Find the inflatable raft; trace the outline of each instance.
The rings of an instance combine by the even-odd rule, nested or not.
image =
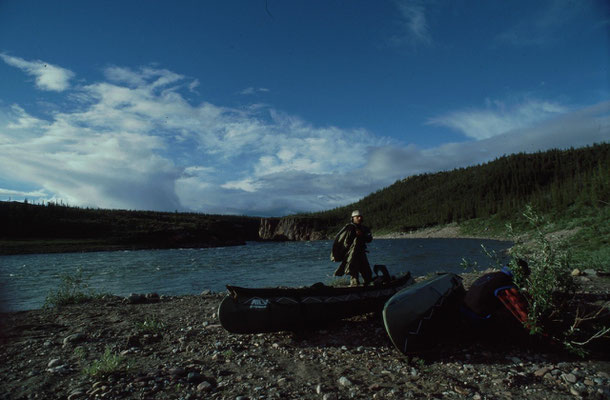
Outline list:
[[[285,331],[296,331],[320,327],[332,321],[372,312],[380,312],[388,299],[401,290],[414,283],[409,272],[402,277],[387,279],[383,282],[366,286],[346,287],[333,287],[318,283],[310,287],[296,288],[246,288],[227,285],[229,293],[219,305],[218,314],[221,325],[228,331],[234,333],[255,333]]]
[[[459,303],[464,292],[461,276],[451,273],[446,273],[425,281],[419,282],[404,289],[392,296],[386,303],[383,310],[383,318],[386,331],[395,347],[403,353],[418,349],[420,344],[424,343],[434,331],[451,329],[447,325],[447,320],[456,315]]]

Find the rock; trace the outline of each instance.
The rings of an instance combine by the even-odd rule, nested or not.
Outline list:
[[[586,392],[586,388],[580,383],[578,383],[570,387],[570,393],[574,395],[575,396],[580,396],[580,395],[585,393]]]
[[[282,241],[290,240],[291,241],[299,241],[318,240],[323,238],[323,235],[319,228],[320,223],[317,219],[309,218],[285,217],[280,219],[274,218],[262,218],[260,222],[259,231],[259,238],[263,240]]]
[[[75,400],[80,398],[84,398],[86,397],[86,393],[83,389],[77,388],[70,393],[67,398],[69,400]]]
[[[202,291],[201,295],[203,296],[207,296],[211,294],[211,290],[210,289],[206,289]]]
[[[67,336],[63,341],[63,345],[64,347],[70,344],[81,342],[86,340],[87,336],[85,334],[81,333],[77,333]]]
[[[210,382],[206,381],[202,381],[204,382],[199,383],[197,387],[197,391],[202,392],[206,392],[210,391],[213,387],[213,386]]]
[[[100,387],[104,386],[104,382],[102,381],[98,381],[94,383],[91,388],[94,389],[96,389]]]
[[[548,367],[542,367],[534,372],[534,375],[538,377],[542,377],[543,376],[548,372],[549,372],[550,368]]]
[[[575,276],[579,276],[581,275],[581,271],[578,268],[574,269],[571,273],[571,275],[575,277]]]
[[[53,374],[62,374],[69,373],[70,371],[70,369],[65,365],[60,365],[50,368],[49,367],[46,371]]]
[[[168,372],[173,377],[182,377],[186,375],[186,371],[184,368],[180,367],[173,367],[175,368],[170,368]]]
[[[562,377],[567,383],[572,383],[572,384],[577,382],[577,378],[573,373],[569,373],[567,374],[563,374]]]
[[[187,382],[191,383],[196,384],[202,381],[203,380],[203,376],[200,373],[196,372],[189,372],[187,376]]]
[[[35,369],[28,371],[28,377],[32,377],[36,376],[40,374],[40,371]]]
[[[145,299],[149,302],[154,303],[159,301],[160,299],[160,298],[159,294],[155,293],[148,293],[147,295],[146,293]]]
[[[341,386],[348,387],[353,385],[353,384],[349,379],[344,376],[343,376],[339,378],[339,381],[338,381]]]
[[[126,299],[129,304],[140,304],[146,302],[146,296],[142,294],[132,293],[126,298]]]
[[[463,388],[457,385],[453,388],[455,392],[463,396],[470,394],[470,390],[466,389],[468,388]]]
[[[52,368],[57,366],[61,364],[61,359],[53,359],[49,361],[47,365],[48,368]]]

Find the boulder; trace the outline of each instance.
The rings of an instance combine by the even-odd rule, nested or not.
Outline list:
[[[262,218],[260,222],[259,231],[259,238],[263,240],[276,241],[300,241],[319,240],[325,238],[320,229],[320,223],[317,219],[311,218],[287,217],[281,218]]]

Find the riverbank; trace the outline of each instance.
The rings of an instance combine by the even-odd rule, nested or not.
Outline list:
[[[458,224],[454,223],[446,225],[424,228],[409,232],[397,232],[380,234],[375,236],[376,239],[410,239],[433,238],[465,239],[480,239],[503,240],[508,240],[507,238],[492,234],[484,231],[476,235],[464,233]]]
[[[225,293],[204,293],[198,296],[161,297],[153,295],[124,298],[112,296],[82,304],[50,310],[38,310],[2,314],[0,368],[5,399],[54,398],[81,399],[105,398],[116,399],[282,399],[463,398],[478,399],[515,398],[542,399],[607,398],[610,394],[610,355],[596,347],[587,358],[580,358],[552,346],[533,347],[514,342],[508,337],[469,339],[446,335],[433,349],[405,357],[391,345],[378,315],[371,314],[333,323],[324,329],[307,332],[246,335],[229,334],[218,324],[216,310]],[[579,293],[574,297],[576,305],[598,305],[610,300],[610,278],[594,276],[581,276]],[[481,273],[463,274],[466,288]],[[108,373],[102,373],[102,366],[109,367]],[[448,333],[455,333],[455,327],[448,327]]]

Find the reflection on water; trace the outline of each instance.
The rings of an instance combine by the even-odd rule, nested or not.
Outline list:
[[[195,294],[207,289],[214,291],[224,291],[227,284],[251,287],[278,286],[298,286],[309,285],[315,282],[330,282],[336,266],[329,258],[331,242],[327,241],[310,242],[250,243],[245,246],[203,249],[152,250],[5,256],[0,256],[0,292],[5,308],[11,310],[40,309],[49,290],[57,288],[62,274],[73,273],[80,267],[91,288],[99,291],[125,296],[131,293],[146,293],[155,292],[168,295]],[[473,239],[379,239],[369,245],[369,260],[371,264],[385,264],[392,275],[408,271],[416,276],[435,271],[464,272],[460,265],[463,258],[477,263],[484,269],[493,263],[484,253],[480,244],[501,255],[510,246],[509,242]]]

